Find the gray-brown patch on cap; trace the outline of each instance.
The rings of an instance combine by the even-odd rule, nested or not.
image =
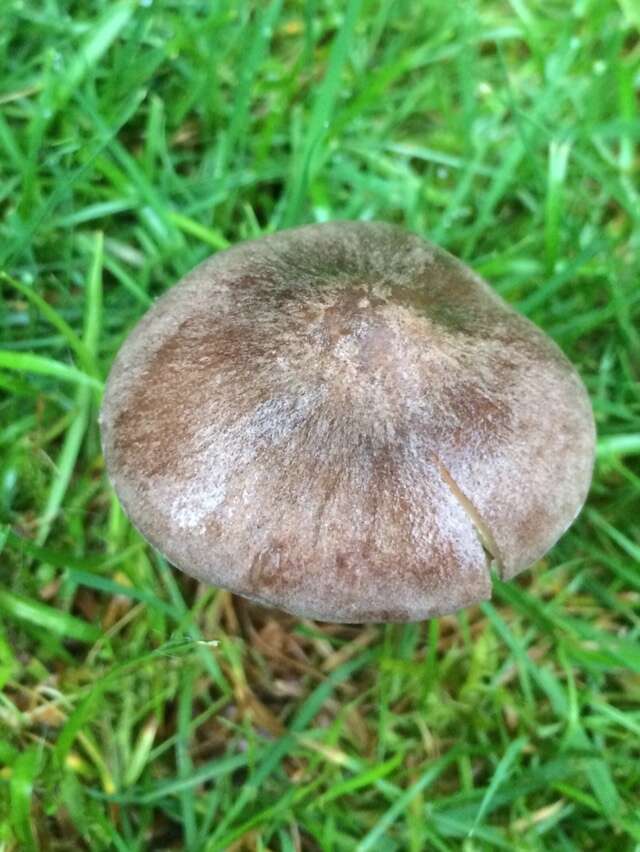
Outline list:
[[[125,341],[109,376],[101,418],[103,443],[108,471],[130,519],[179,569],[208,582],[299,615],[333,621],[412,621],[452,611],[487,598],[491,592],[486,549],[509,577],[540,557],[572,522],[587,494],[593,460],[594,431],[590,405],[577,374],[553,342],[499,299],[485,283],[443,250],[397,228],[377,223],[340,222],[309,226],[241,244],[206,261],[157,302]]]

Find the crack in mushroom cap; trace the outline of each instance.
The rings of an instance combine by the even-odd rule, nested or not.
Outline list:
[[[586,498],[592,473],[595,433],[589,398],[575,370],[552,340],[503,302],[480,277],[443,250],[394,226],[378,223],[337,222],[305,226],[236,246],[205,261],[155,303],[126,340],[111,369],[100,417],[107,470],[129,517],[147,539],[186,574],[302,616],[338,622],[413,621],[453,611],[491,596],[489,557],[510,578],[542,556],[572,523]]]

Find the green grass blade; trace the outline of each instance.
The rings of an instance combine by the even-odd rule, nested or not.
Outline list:
[[[419,795],[430,785],[434,782],[447,767],[459,754],[459,748],[453,748],[447,754],[430,764],[418,780],[407,789],[403,793],[376,824],[356,846],[357,852],[369,852],[369,850],[376,849],[387,831],[409,806],[413,799]]]
[[[290,226],[299,218],[305,194],[321,159],[323,142],[330,133],[331,122],[339,90],[342,70],[349,56],[349,47],[363,0],[349,0],[347,5],[343,22],[333,41],[325,76],[317,94],[305,137],[306,141],[294,165],[295,170],[293,175],[291,192],[283,222],[283,226]]]
[[[22,353],[0,350],[0,367],[21,372],[32,373],[57,379],[64,382],[68,382],[102,391],[102,383],[94,377],[87,374],[76,368],[47,357],[28,353]]]
[[[48,631],[63,639],[73,639],[83,642],[92,643],[98,639],[102,632],[98,627],[60,610],[34,600],[17,595],[0,589],[0,609],[7,616]]]
[[[36,746],[31,746],[18,756],[12,768],[10,784],[11,822],[21,849],[27,852],[36,852],[39,846],[33,831],[31,819],[31,810],[33,799],[33,792],[41,762],[41,750]]]
[[[62,335],[76,355],[84,371],[91,374],[96,374],[96,363],[89,350],[81,339],[57,311],[36,292],[30,287],[12,278],[4,273],[0,273],[0,280],[17,291],[31,302],[48,322],[56,328]]]
[[[505,784],[512,771],[513,766],[522,752],[523,748],[527,741],[525,738],[519,738],[510,743],[504,754],[498,763],[488,786],[479,807],[472,826],[469,832],[469,837],[473,836],[477,829],[481,824],[483,819],[499,789]]]

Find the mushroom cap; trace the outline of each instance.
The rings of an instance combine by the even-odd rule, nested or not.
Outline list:
[[[553,341],[499,298],[485,282],[449,253],[399,228],[381,223],[333,222],[300,227],[241,244],[207,259],[155,303],[127,338],[112,367],[100,416],[107,470],[127,514],[146,539],[185,573],[259,602],[302,616],[337,622],[414,621],[447,613],[491,597],[491,562],[508,579],[539,559],[571,524],[585,501],[592,473],[595,436],[591,406],[579,376]]]

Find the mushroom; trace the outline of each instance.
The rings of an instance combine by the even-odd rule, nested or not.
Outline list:
[[[510,307],[476,274],[446,251],[396,227],[380,223],[334,222],[306,226],[237,245],[206,260],[156,302],[127,338],[111,369],[100,417],[107,471],[128,516],[146,539],[180,569],[202,581],[300,616],[335,622],[407,622],[448,613],[491,597],[491,569],[509,579],[541,558],[571,524],[587,498],[594,458],[594,422],[586,390],[573,367],[551,339]]]

